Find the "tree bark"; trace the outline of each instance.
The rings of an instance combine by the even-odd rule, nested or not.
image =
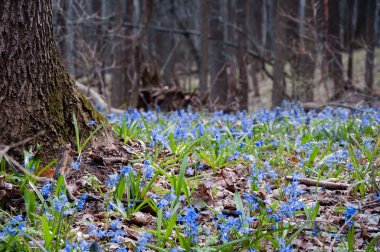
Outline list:
[[[227,99],[228,89],[228,85],[226,67],[226,60],[224,52],[224,27],[218,16],[221,11],[221,1],[215,0],[209,0],[209,5],[210,13],[212,13],[212,16],[210,20],[210,39],[209,43],[210,47],[210,64],[211,86],[211,100],[212,104],[216,106],[216,108],[224,108],[225,103]]]
[[[274,54],[275,60],[273,70],[273,77],[272,100],[272,107],[280,106],[282,101],[285,97],[285,90],[284,79],[285,75],[284,72],[284,68],[286,61],[286,54],[284,46],[284,39],[286,32],[286,18],[284,15],[284,9],[286,8],[284,1],[279,1],[277,8],[276,24],[276,29],[275,33],[276,33],[274,45]]]
[[[263,50],[264,45],[263,40],[263,32],[264,0],[256,0],[254,1],[249,1],[249,6],[248,10],[249,12],[248,16],[249,20],[249,26],[254,39],[257,41],[261,48],[253,48],[260,52],[261,55]],[[260,71],[263,63],[261,59],[252,59],[250,75],[251,73],[251,78],[252,76],[253,88],[255,97],[259,97],[260,95],[259,81],[258,80],[257,75]]]
[[[246,61],[248,52],[247,40],[245,36],[240,32],[238,32],[239,50],[238,48],[237,56],[239,71],[239,100],[240,98],[239,107],[240,110],[248,110],[249,102],[249,89],[247,71]],[[248,1],[244,0],[237,0],[237,11],[236,15],[237,17],[237,24],[240,29],[247,32],[247,13]]]
[[[136,37],[133,42],[133,59],[134,71],[135,71],[133,80],[133,84],[131,92],[131,98],[130,96],[129,106],[133,107],[137,107],[140,93],[142,75],[143,73],[143,66],[145,59],[144,55],[143,46],[147,30],[147,27],[151,19],[153,10],[154,2],[153,0],[147,0],[144,9],[142,19],[143,25],[136,35]],[[137,5],[137,0],[136,3]]]
[[[300,26],[298,38],[298,43],[295,49],[297,54],[296,73],[294,83],[295,87],[293,95],[293,98],[302,102],[313,101],[314,77],[316,57],[316,37],[314,36],[315,28],[313,24],[314,14],[312,2],[304,0],[303,5],[299,5],[302,14],[304,15],[296,17],[299,21],[299,26]]]
[[[340,1],[331,0],[330,1],[324,0],[328,2],[324,7],[329,9],[325,11],[328,15],[326,20],[328,25],[327,32],[328,32],[326,54],[328,64],[329,68],[329,77],[333,80],[334,84],[334,95],[329,99],[333,100],[338,99],[343,93],[347,89],[347,85],[344,80],[343,72],[343,68],[342,57],[341,52],[342,42],[340,38]]]
[[[43,159],[55,157],[59,148],[65,143],[70,142],[75,143],[74,132],[72,121],[72,113],[76,114],[79,124],[80,130],[88,129],[87,120],[94,119],[98,122],[104,118],[92,108],[92,107],[78,91],[61,63],[54,41],[52,25],[52,7],[51,0],[37,0],[33,1],[13,0],[2,0],[0,4],[0,122],[0,144],[8,145],[36,135],[43,130],[44,134],[39,136],[27,144],[34,144],[38,143],[43,145]]]
[[[199,91],[200,91],[199,98],[200,96],[201,101],[203,101],[207,94],[208,90],[208,61],[209,55],[208,45],[209,25],[208,4],[206,0],[201,0],[201,14],[200,18],[201,34],[201,53],[200,76],[200,87]]]
[[[366,53],[365,76],[365,80],[366,86],[365,90],[368,95],[372,95],[371,94],[373,90],[374,74],[375,48],[375,31],[376,33],[375,25],[376,5],[376,1],[369,0],[371,1],[367,1],[367,11],[366,9],[367,15],[366,30],[365,34],[366,42]]]
[[[128,74],[128,70],[129,62],[133,61],[130,56],[132,53],[131,47],[132,49],[131,41],[128,37],[127,29],[121,26],[125,20],[125,17],[130,16],[127,13],[127,6],[125,0],[117,0],[115,3],[115,14],[117,31],[119,36],[114,38],[115,48],[114,47],[115,53],[114,58],[116,65],[116,69],[113,70],[113,74],[111,92],[111,96],[112,106],[118,108],[126,108],[129,97],[129,92],[132,87],[132,78]]]

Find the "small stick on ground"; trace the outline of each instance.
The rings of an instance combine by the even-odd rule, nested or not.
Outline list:
[[[55,170],[54,178],[57,179],[62,175],[63,175],[64,180],[64,184],[67,189],[68,199],[72,202],[76,201],[77,199],[72,193],[69,189],[69,188],[66,181],[65,175],[67,166],[69,161],[71,150],[70,144],[66,144],[68,145],[63,146],[61,152],[61,157],[58,165]]]
[[[309,186],[317,186],[332,190],[345,190],[349,188],[349,184],[343,183],[338,183],[326,181],[319,181],[315,179],[305,178],[299,178],[301,179],[297,179],[300,183]],[[289,181],[293,181],[293,177],[291,176],[286,176],[286,180]]]
[[[51,182],[52,180],[52,179],[44,177],[39,177],[35,175],[27,170],[19,163],[11,157],[9,156],[10,155],[4,154],[5,159],[12,163],[12,164],[16,166],[17,170],[18,169],[25,174],[30,177],[39,182]]]

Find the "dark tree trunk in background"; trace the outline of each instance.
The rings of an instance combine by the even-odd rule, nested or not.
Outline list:
[[[300,0],[305,2],[300,7],[301,12],[304,15],[297,17],[300,21],[300,27],[299,44],[297,48],[297,60],[296,89],[294,95],[294,99],[305,102],[309,101],[313,101],[314,97],[313,93],[314,85],[314,75],[316,64],[316,43],[314,21],[314,13],[313,8],[312,1],[304,0]]]
[[[137,107],[140,92],[142,75],[143,73],[143,65],[145,60],[143,46],[145,38],[147,31],[147,26],[151,19],[153,10],[154,2],[153,0],[147,0],[144,9],[142,17],[143,26],[142,26],[136,35],[136,37],[133,42],[133,56],[134,74],[133,83],[129,105],[132,107]]]
[[[365,35],[366,47],[366,53],[365,76],[365,81],[366,85],[365,92],[370,95],[373,91],[374,73],[373,74],[374,69],[375,51],[376,42],[375,37],[375,31],[376,33],[375,25],[376,5],[376,0],[368,0],[367,3],[367,10],[366,8],[367,16],[366,14],[367,19]]]
[[[357,15],[355,14],[357,10],[356,9],[356,0],[349,0],[347,1],[346,12],[346,41],[348,58],[347,65],[347,85],[349,88],[353,88],[353,57],[354,33]]]
[[[123,107],[123,108],[127,107],[127,103],[129,99],[129,92],[132,87],[132,77],[128,75],[128,68],[132,59],[131,55],[132,51],[131,38],[125,38],[129,35],[126,28],[122,27],[122,23],[125,21],[125,17],[129,17],[132,15],[127,15],[128,8],[127,4],[125,0],[117,0],[115,6],[115,10],[116,26],[118,30],[118,34],[122,36],[115,37],[114,41],[115,45],[115,60],[116,68],[113,72],[112,84],[111,91],[111,96],[112,106],[118,108]]]
[[[249,102],[249,89],[247,71],[247,64],[246,66],[248,49],[247,44],[247,39],[242,32],[238,32],[238,37],[237,35],[239,46],[237,57],[239,73],[239,94],[240,102],[239,110],[248,110]],[[243,31],[247,31],[247,17],[248,1],[244,0],[238,0],[236,9],[237,24],[238,28]]]
[[[212,15],[210,21],[210,39],[209,43],[210,49],[210,63],[211,85],[211,92],[210,96],[212,104],[219,108],[223,108],[227,99],[228,89],[228,85],[226,67],[226,59],[224,49],[224,27],[223,23],[219,20],[219,16],[218,16],[221,12],[221,0],[209,0],[209,13]]]
[[[75,143],[71,113],[76,113],[82,131],[86,127],[86,122],[91,119],[100,120],[102,117],[94,111],[90,104],[79,94],[61,62],[55,45],[52,26],[52,9],[51,0],[36,0],[32,1],[16,0],[2,0],[0,4],[0,115],[0,144],[9,145],[33,136],[42,131],[46,132],[28,144],[40,143],[44,145],[43,151],[46,157],[52,157],[63,144],[70,141]]]
[[[286,5],[285,1],[279,1],[278,4],[277,9],[275,37],[274,52],[274,58],[275,60],[273,70],[273,77],[272,100],[272,107],[280,106],[282,101],[285,97],[285,89],[284,80],[285,76],[284,72],[284,68],[286,61],[286,49],[285,45],[286,25],[287,19],[285,16]]]
[[[342,42],[340,39],[340,5],[341,1],[330,0],[325,7],[329,9],[327,11],[328,15],[327,20],[328,24],[327,33],[328,31],[326,54],[327,60],[329,68],[329,77],[333,80],[334,84],[332,100],[338,99],[343,93],[347,88],[347,86],[344,80],[343,71],[342,55],[341,54],[342,46]]]
[[[249,6],[248,11],[249,24],[248,27],[250,27],[253,38],[256,42],[257,46],[252,45],[254,51],[261,52],[264,46],[262,42],[263,32],[263,19],[264,3],[263,5],[264,0],[256,0],[252,1],[248,1]],[[257,75],[260,71],[263,63],[260,59],[252,59],[251,69],[250,73],[252,77],[253,87],[255,98],[260,96],[259,84],[258,80]]]
[[[209,54],[208,47],[209,25],[208,5],[208,1],[206,0],[201,0],[200,22],[201,42],[200,40],[201,48],[201,53],[200,76],[200,90],[199,88],[201,102],[202,101],[203,101],[208,91],[208,62]]]

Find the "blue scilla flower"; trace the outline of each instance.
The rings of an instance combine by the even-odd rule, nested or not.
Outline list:
[[[127,248],[124,247],[116,249],[117,252],[129,252],[129,250]]]
[[[145,245],[149,243],[149,241],[153,236],[152,234],[148,233],[144,233],[138,240],[137,242],[138,246],[136,246],[136,250],[137,252],[144,251],[148,248]]]
[[[277,241],[279,241],[280,249],[279,247],[279,252],[290,252],[294,250],[292,248],[291,245],[286,245],[285,241],[281,238]]]
[[[94,120],[90,120],[86,123],[89,125],[95,125],[96,123],[96,121]]]
[[[238,159],[241,154],[239,151],[235,150],[235,151],[232,155],[232,156],[228,158],[228,161],[232,161]]]
[[[55,211],[60,213],[61,212],[66,208],[70,206],[70,204],[68,200],[66,195],[63,194],[58,197],[55,197],[52,201],[53,206]]]
[[[228,242],[230,240],[229,235],[232,231],[240,231],[242,224],[240,218],[235,218],[231,216],[221,222],[218,226],[219,232],[218,232],[220,236],[220,240],[224,242]]]
[[[113,220],[110,224],[110,228],[113,230],[115,230],[119,228],[121,226],[122,222],[121,220]]]
[[[119,182],[119,175],[116,173],[114,174],[109,175],[109,178],[106,183],[108,188],[112,188],[116,186]]]
[[[380,193],[378,193],[375,197],[374,195],[374,200],[380,202]]]
[[[66,240],[65,246],[64,248],[65,252],[71,252],[75,251],[76,248],[77,250],[77,245],[75,243],[71,243],[67,241]]]
[[[133,172],[133,169],[131,165],[127,165],[127,166],[121,168],[120,173],[120,174],[125,176],[128,175],[132,170]]]
[[[157,202],[157,207],[161,209],[163,209],[167,207],[170,203],[169,201],[164,198],[162,199],[161,200]]]
[[[81,198],[79,200],[78,199],[76,203],[78,211],[79,210],[83,210],[85,206],[85,202],[88,196],[86,196],[88,195],[84,193],[85,194],[82,194]]]
[[[145,161],[144,159],[144,168],[143,166],[144,173],[144,177],[146,180],[150,180],[154,175],[154,170],[151,166],[151,162],[150,161],[146,159]]]
[[[12,236],[14,236],[20,231],[24,229],[26,225],[26,223],[23,218],[22,215],[18,215],[14,217],[13,217],[5,228],[6,232]]]
[[[51,183],[44,183],[43,188],[42,186],[41,192],[44,197],[48,197],[50,193],[51,193],[53,188],[53,184]]]
[[[192,238],[192,241],[196,243],[198,240],[198,230],[199,224],[197,220],[199,218],[199,214],[197,214],[194,208],[194,207],[191,206],[184,209],[184,215],[178,217],[178,221],[185,223],[183,228],[185,232],[185,235]]]
[[[357,210],[356,208],[352,206],[348,206],[346,209],[346,212],[344,214],[345,220],[350,228],[353,224],[353,222],[354,221],[350,220],[355,214]]]
[[[79,160],[72,162],[70,166],[73,170],[78,170],[79,169],[81,164],[80,160]]]

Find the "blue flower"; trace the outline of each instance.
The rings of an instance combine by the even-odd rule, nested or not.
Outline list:
[[[66,248],[64,248],[66,252],[70,252],[74,251],[77,247],[77,246],[74,242],[73,244],[67,241],[66,240],[65,247]]]
[[[157,202],[157,207],[161,209],[162,209],[168,206],[170,202],[164,198],[162,199],[161,200]]]
[[[149,243],[149,241],[153,236],[153,235],[149,233],[145,233],[138,239],[137,244],[138,242],[138,246],[136,246],[136,248],[137,252],[143,251],[147,249],[147,247],[145,245]]]
[[[125,248],[120,248],[116,249],[116,252],[128,252],[129,250],[128,249],[124,247]]]
[[[89,125],[93,125],[96,124],[96,121],[94,120],[90,120],[86,123]]]
[[[84,195],[83,193],[81,197],[77,202],[77,209],[79,210],[83,210],[85,206],[85,202],[88,196],[86,196],[88,195],[84,193]]]
[[[68,200],[66,195],[63,194],[58,197],[55,197],[52,202],[53,204],[53,206],[56,212],[60,213],[61,212],[66,208],[70,206],[70,204]]]
[[[124,248],[119,248],[115,251],[120,252],[129,252],[129,250],[127,248],[123,247]]]
[[[350,220],[355,214],[357,210],[356,208],[352,206],[348,206],[346,209],[346,212],[344,214],[345,220],[347,223],[349,227],[351,227],[353,223],[353,222],[354,221]]]
[[[178,221],[185,223],[183,228],[185,232],[185,235],[192,238],[192,241],[196,243],[198,240],[198,230],[199,224],[197,220],[199,218],[199,214],[197,214],[194,208],[194,207],[191,206],[184,209],[184,215],[178,217]]]
[[[6,225],[5,229],[9,235],[14,236],[20,231],[24,229],[26,225],[26,223],[23,218],[22,215],[18,215],[14,217],[13,217],[7,225]]]
[[[116,230],[122,223],[122,221],[118,220],[114,220],[110,223],[110,227],[112,230]]]
[[[146,180],[150,180],[154,175],[154,169],[151,168],[151,164],[149,160],[145,160],[144,162],[144,166],[143,168],[144,172],[144,176]]]
[[[53,184],[51,183],[44,183],[44,184],[41,190],[42,194],[44,197],[48,197],[51,192],[53,188]]]
[[[378,193],[375,197],[374,195],[374,200],[380,202],[380,193]]]
[[[107,187],[111,189],[112,188],[116,186],[119,182],[119,175],[116,173],[114,174],[109,175],[109,178],[106,183],[107,183]]]
[[[189,175],[190,176],[194,174],[194,169],[191,167],[187,167],[186,171],[186,175]]]
[[[71,165],[70,165],[73,170],[78,170],[80,167],[81,163],[79,159],[76,161],[71,163]]]
[[[133,172],[133,169],[131,165],[128,165],[124,167],[120,170],[120,174],[124,175],[124,176],[128,175],[132,170]]]
[[[289,252],[293,251],[293,248],[292,250],[291,245],[286,245],[285,241],[284,240],[280,238],[279,241],[278,239],[280,245],[279,252]]]

